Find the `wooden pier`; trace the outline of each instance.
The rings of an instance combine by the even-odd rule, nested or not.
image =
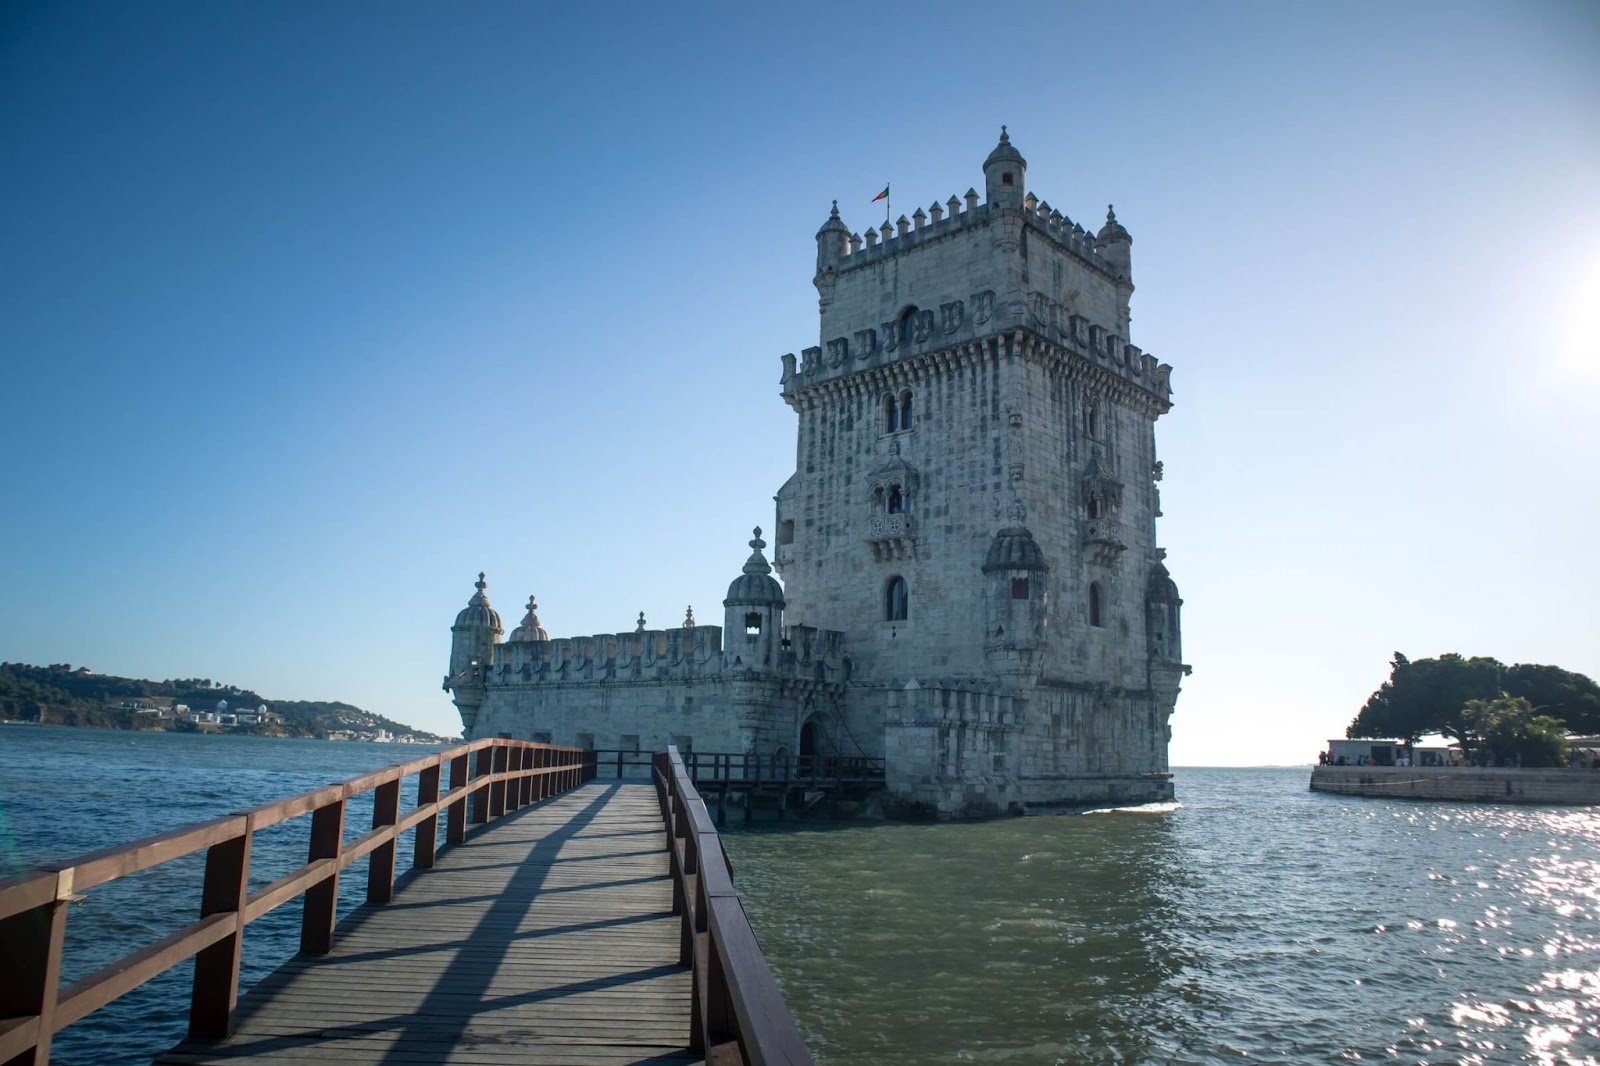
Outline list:
[[[164,1066],[261,1061],[310,1066],[480,1066],[648,1063],[810,1063],[743,912],[720,839],[676,749],[653,756],[649,781],[597,780],[593,753],[509,740],[484,740],[281,802],[0,881],[0,1064],[44,1066],[54,1032],[190,957],[196,957],[188,1039],[155,1060]],[[65,988],[58,979],[67,903],[77,892],[202,849],[208,853],[197,922]],[[241,997],[237,991],[243,926],[295,897],[303,897],[301,952]],[[311,814],[308,864],[271,885],[248,892],[250,840],[256,830]],[[338,872],[361,857],[369,859],[367,903],[335,928]],[[345,801],[371,788],[376,794],[372,832],[342,844]],[[395,878],[397,838],[415,830],[412,871]],[[411,773],[419,776],[418,805],[400,812],[401,785]],[[445,818],[447,847],[436,849],[439,818]]]

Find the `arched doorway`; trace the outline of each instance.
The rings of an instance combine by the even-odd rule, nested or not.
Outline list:
[[[799,754],[801,758],[809,758],[818,755],[821,744],[821,729],[819,723],[813,718],[803,724],[800,735]]]

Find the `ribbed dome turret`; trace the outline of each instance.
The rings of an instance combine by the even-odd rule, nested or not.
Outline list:
[[[986,159],[983,166],[986,170],[992,164],[1000,162],[1014,162],[1026,168],[1026,161],[1009,139],[1007,128],[1003,125],[999,142]]]
[[[548,633],[542,626],[537,614],[536,597],[530,596],[527,606],[527,612],[524,618],[517,628],[513,631],[510,638],[511,642],[526,641],[549,641]]]
[[[1106,222],[1098,232],[1096,236],[1097,241],[1103,244],[1113,241],[1122,241],[1131,243],[1131,236],[1116,218],[1113,205],[1108,205],[1108,209]]]
[[[481,571],[475,584],[476,591],[465,608],[458,615],[454,624],[458,627],[482,627],[492,629],[497,633],[503,631],[501,619],[497,612],[491,607],[486,592],[485,574]]]
[[[1159,559],[1151,569],[1147,587],[1147,602],[1182,604],[1178,589],[1165,565]]]
[[[830,233],[841,233],[848,236],[849,230],[842,220],[835,200],[832,204],[830,215],[818,232],[818,237]]]
[[[1026,527],[1014,526],[1000,530],[991,543],[982,570],[986,573],[998,570],[1018,570],[1049,571],[1049,566],[1045,561],[1040,547]]]
[[[736,605],[775,605],[781,608],[785,604],[782,587],[771,575],[772,569],[761,550],[767,545],[761,538],[761,528],[755,527],[753,539],[749,543],[752,553],[743,568],[743,573],[730,584],[724,603],[725,607]]]

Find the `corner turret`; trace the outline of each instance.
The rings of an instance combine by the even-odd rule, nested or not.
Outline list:
[[[444,680],[444,689],[451,692],[462,719],[464,734],[469,736],[485,696],[485,675],[493,661],[495,645],[499,642],[504,633],[500,617],[492,607],[487,596],[485,574],[480,571],[474,593],[467,605],[457,616],[452,629],[452,646],[449,671]]]
[[[986,181],[986,203],[993,207],[1013,209],[1021,209],[1026,193],[1025,182],[1026,160],[1010,142],[1006,127],[1003,125],[999,143],[986,159],[983,168]]]
[[[785,602],[782,587],[771,575],[772,569],[761,550],[767,545],[761,538],[761,529],[756,526],[750,545],[752,553],[743,568],[742,574],[731,583],[725,600],[724,653],[737,659],[737,665],[756,670],[770,669],[777,664]]]
[[[1114,264],[1123,278],[1131,279],[1131,236],[1116,218],[1113,205],[1108,204],[1107,217],[1105,223],[1096,235],[1096,249],[1110,262]]]
[[[851,237],[848,227],[843,223],[835,200],[828,218],[816,234],[818,248],[817,261],[817,270],[819,274],[839,267],[849,253]]]

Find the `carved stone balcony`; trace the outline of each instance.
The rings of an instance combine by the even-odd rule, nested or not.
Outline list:
[[[911,516],[905,513],[872,515],[867,540],[873,551],[875,561],[910,558],[914,552],[915,526]]]
[[[1115,565],[1127,546],[1123,540],[1121,524],[1113,519],[1102,517],[1088,520],[1085,530],[1084,544],[1087,560],[1097,565],[1108,567]]]

